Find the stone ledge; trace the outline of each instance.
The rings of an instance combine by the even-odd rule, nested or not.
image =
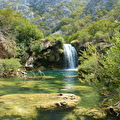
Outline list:
[[[11,118],[15,118],[13,117],[18,116],[18,118],[22,118],[27,119],[32,118],[36,118],[40,111],[46,111],[51,110],[53,111],[58,110],[62,110],[70,108],[74,108],[80,101],[80,97],[77,96],[73,94],[53,93],[55,94],[15,94],[5,95],[0,97],[0,119],[7,118],[5,119]]]

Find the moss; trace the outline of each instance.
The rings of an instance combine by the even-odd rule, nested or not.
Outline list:
[[[90,108],[78,107],[76,108],[68,114],[67,113],[65,117],[64,115],[64,118],[61,120],[105,120],[106,116],[105,112],[96,108]]]
[[[71,78],[76,78],[78,76],[76,75],[68,75],[64,77]]]
[[[6,81],[0,81],[0,88],[4,87],[13,86],[14,84],[14,83]]]
[[[66,115],[63,119],[64,120],[77,120],[77,118],[74,114],[70,113]],[[80,120],[81,120],[81,119],[80,118]]]
[[[79,102],[80,100],[80,98],[72,94],[12,94],[14,95],[9,95],[1,96],[0,99],[0,119],[6,118],[7,119],[11,118],[15,118],[15,116],[19,116],[16,118],[19,118],[21,120],[25,119],[26,120],[30,120],[37,117],[40,112],[44,111],[53,110],[51,111],[58,110],[62,110],[75,107]]]
[[[64,50],[62,49],[58,49],[58,53],[62,54],[63,52],[64,54]]]
[[[105,112],[96,108],[87,108],[79,107],[75,109],[74,109],[73,113],[77,116],[82,116],[91,117],[95,119],[102,119],[106,117],[106,116]]]
[[[74,90],[83,91],[89,91],[87,92],[93,91],[93,88],[89,86],[72,86],[73,91]]]
[[[28,77],[28,79],[52,79],[56,77],[51,76],[35,76],[33,77]]]
[[[6,92],[2,91],[0,91],[0,96],[6,94]]]
[[[64,89],[69,89],[69,87],[71,91],[72,91],[83,92],[81,93],[86,92],[84,93],[89,92],[87,93],[92,92],[93,92],[93,88],[89,86],[83,86],[75,85],[73,86],[69,85],[71,86],[66,86],[62,89],[64,92]]]
[[[37,81],[25,81],[21,82],[22,83],[18,86],[25,88],[34,88],[34,86],[39,82]]]

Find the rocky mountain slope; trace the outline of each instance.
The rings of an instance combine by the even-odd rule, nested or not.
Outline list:
[[[40,13],[45,14],[43,13],[48,12],[54,9],[54,7],[61,4],[61,3],[65,3],[71,1],[69,0],[27,0],[27,1],[30,5],[32,7],[36,10],[40,11]]]
[[[66,17],[68,16],[79,7],[81,7],[80,4],[81,2],[85,2],[85,4],[90,0],[1,0],[0,3],[0,8],[4,9],[6,7],[11,7],[16,10],[16,11],[21,13],[22,15],[31,19],[35,18],[34,19],[34,23],[39,23],[40,21],[40,25],[44,27],[43,28],[47,29],[50,27],[52,27],[58,23],[61,19]],[[44,23],[44,26],[43,25]],[[48,25],[48,28],[47,27]]]
[[[87,5],[85,11],[85,13],[90,13],[94,16],[96,16],[99,11],[109,11],[117,4],[119,0],[91,0]]]
[[[0,58],[7,58],[14,57],[14,47],[16,46],[15,42],[8,37],[4,35],[0,32]]]
[[[31,19],[35,18],[34,21],[34,23],[37,23],[41,25],[42,27],[42,28],[46,29],[46,30],[51,28],[61,21],[61,19],[67,17],[77,10],[81,8],[81,2],[84,3],[85,10],[84,10],[83,14],[90,14],[95,17],[97,16],[99,17],[102,13],[102,15],[106,14],[106,11],[110,11],[113,7],[114,6],[116,5],[119,0],[1,0],[0,3],[0,8],[4,8],[7,6],[11,7],[16,10],[16,11],[21,13],[22,15]],[[86,8],[85,6],[86,4]]]
[[[39,11],[40,14],[44,14],[45,13],[53,10],[56,6],[62,4],[60,3],[65,3],[71,1],[69,0],[2,0],[0,3],[0,8],[5,8],[7,5],[7,7],[11,7],[16,10],[16,11],[21,13],[25,16],[31,18],[35,17],[34,16],[34,12]],[[28,13],[30,14],[27,14]]]

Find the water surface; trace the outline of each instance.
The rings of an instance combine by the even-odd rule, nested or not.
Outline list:
[[[0,78],[0,85],[1,83],[0,90],[0,95],[13,94],[30,94],[41,93],[39,94],[46,93],[72,93],[81,97],[81,101],[79,105],[77,106],[86,107],[93,107],[98,105],[100,99],[98,94],[97,89],[82,83],[80,83],[77,77],[77,71],[75,70],[56,70],[51,71],[42,71],[42,73],[40,73],[37,71],[28,72],[28,75],[30,78],[26,79],[25,79],[18,77],[14,77]],[[43,119],[38,118],[38,120],[64,120],[62,119],[67,113],[68,115],[67,111],[61,111],[63,112],[58,111],[60,112],[51,112],[45,113],[47,112],[41,114],[42,118]],[[33,79],[37,76],[43,76],[43,78],[39,78]],[[46,78],[44,76],[50,76]]]

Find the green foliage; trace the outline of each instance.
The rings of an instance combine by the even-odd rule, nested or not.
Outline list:
[[[62,33],[66,35],[72,32],[73,26],[71,25],[65,25],[61,27],[61,29]]]
[[[100,40],[111,41],[109,40],[113,38],[115,34],[115,30],[120,24],[119,22],[112,22],[106,19],[102,20],[99,20],[101,21],[94,22],[90,25],[85,27],[81,30],[76,33],[74,33],[69,37],[70,41],[74,40],[76,39],[81,41],[81,42],[85,41],[83,42],[87,42],[95,40],[97,42],[102,41]]]
[[[71,41],[76,39],[82,41],[91,41],[96,40],[96,42],[98,41],[105,40],[105,41],[110,39],[115,36],[114,35],[115,31],[114,30],[118,25],[119,24],[115,22],[117,18],[118,20],[119,18],[119,11],[120,13],[119,7],[119,3],[116,4],[116,1],[108,1],[108,4],[104,7],[100,7],[102,8],[96,11],[97,16],[96,18],[96,22],[93,20],[95,20],[94,18],[95,16],[91,17],[93,16],[90,14],[86,14],[86,16],[83,12],[84,8],[83,6],[83,9],[81,9],[78,7],[75,11],[71,13],[70,18],[74,19],[66,25],[62,24],[61,25],[57,30],[61,30],[63,35],[66,35],[65,38],[69,38],[70,39],[66,41]],[[111,6],[109,10],[105,9],[109,6],[110,3],[110,7]],[[86,35],[89,37],[85,37],[85,33],[87,33]],[[76,1],[74,1],[75,6],[76,5]],[[98,5],[100,4],[99,2]],[[72,26],[71,28],[69,27]],[[113,10],[110,10],[111,9]]]
[[[66,17],[67,18],[63,18],[61,21],[61,25],[65,25],[70,24],[71,21],[72,23],[73,19],[72,18]]]
[[[13,11],[12,9],[7,9],[9,10],[0,10],[1,19],[0,24],[0,26],[7,26],[8,24],[8,28],[10,24],[11,25],[12,24],[13,14],[12,15]],[[12,19],[9,19],[10,18]]]
[[[103,77],[98,74],[101,72],[102,72],[101,65],[101,60],[102,56],[98,53],[95,47],[96,46],[90,45],[89,45],[87,49],[84,51],[83,51],[82,55],[79,59],[81,63],[81,64],[78,69],[79,75],[81,79],[81,81],[87,82],[87,83],[95,85],[95,86],[98,85],[100,86],[99,81],[99,79],[97,78]]]
[[[38,53],[37,54],[41,52],[42,48],[41,44],[41,40],[35,40],[37,41],[32,41],[32,43],[30,45],[32,46],[30,47],[32,52],[34,53]]]
[[[11,9],[8,9],[4,10],[0,10],[0,18],[1,16],[0,26],[3,33],[4,34],[8,36],[14,40],[15,43],[16,41],[16,46],[15,50],[17,54],[16,56],[20,58],[21,60],[21,62],[25,62],[26,54],[28,54],[28,55],[32,53],[32,52],[36,52],[41,50],[40,46],[41,46],[40,43],[41,45],[40,39],[42,39],[44,37],[42,32],[39,28],[38,30],[38,26],[31,24],[29,20],[26,19],[19,14],[13,13],[15,12]],[[35,44],[36,46],[36,48],[34,47],[33,49],[33,44]],[[37,45],[36,45],[37,43],[39,39],[39,45]],[[10,42],[8,41],[7,41],[8,43]]]
[[[86,42],[90,41],[91,37],[91,35],[86,31],[82,31],[84,32],[80,32],[77,38],[79,40],[82,42]]]
[[[55,34],[51,35],[45,38],[48,40],[53,41],[60,41],[61,43],[65,43],[65,41],[63,37],[59,34]]]
[[[73,12],[78,10],[79,9],[83,9],[87,3],[86,1],[74,0],[69,1],[71,2],[66,3],[67,7]],[[73,6],[73,4],[74,4],[74,5]]]
[[[6,73],[6,74],[10,74],[8,73],[13,72],[19,70],[17,69],[21,67],[20,60],[18,59],[12,58],[10,59],[0,59],[0,68],[1,72],[0,70],[0,75],[2,75]]]
[[[60,29],[61,29],[61,27],[69,24],[74,20],[71,18],[67,17],[62,19],[61,20],[57,25],[57,26],[54,27],[52,31],[54,32]]]
[[[114,27],[115,29],[117,24],[116,23],[112,23],[111,21],[104,19],[105,20],[101,20],[97,22],[94,22],[89,28],[88,32],[92,35],[94,36],[95,35],[97,31],[103,31],[101,32],[106,33],[113,34],[114,30]]]
[[[117,95],[119,94],[120,84],[120,80],[119,82],[120,76],[120,50],[119,45],[120,47],[120,38],[119,34],[116,34],[115,38],[116,42],[112,43],[112,47],[108,50],[107,50],[105,55],[103,55],[97,52],[97,50],[95,46],[91,46],[91,45],[85,50],[80,58],[81,64],[78,69],[79,74],[79,78],[83,83],[83,81],[93,85],[97,87],[100,91],[104,92],[105,89],[110,92],[108,93],[113,93],[114,91],[115,95]]]
[[[37,27],[38,26],[33,25],[27,20],[25,20],[23,25],[22,23],[21,25],[17,27],[18,34],[17,37],[17,41],[19,42],[23,42],[27,44],[29,44],[31,40],[32,41],[33,41],[43,38],[43,34],[42,33]]]
[[[26,52],[29,53],[33,52],[37,52],[41,50],[40,46],[41,47],[40,43],[41,45],[40,39],[44,38],[43,37],[43,36],[42,32],[36,27],[38,26],[33,25],[27,20],[26,20],[23,22],[25,23],[17,27],[17,31],[18,33],[16,37],[17,38],[17,42],[19,57],[22,59],[26,56]],[[39,41],[39,45],[37,45],[38,39]],[[33,49],[33,45],[35,44],[35,46]]]
[[[23,16],[19,14],[15,14],[13,10],[11,9],[8,9],[4,10],[0,10],[0,15],[1,21],[0,22],[0,26],[2,30],[2,32],[6,33],[6,32],[10,33],[14,32],[14,34],[16,34],[15,31],[16,33],[15,29],[16,31],[16,26],[20,25],[22,22],[23,24],[23,22],[25,18],[21,17]]]
[[[97,31],[95,35],[94,36],[95,39],[98,40],[102,40],[106,39],[107,34],[106,34],[101,31]]]
[[[113,43],[113,46],[109,49],[111,50],[108,50],[106,55],[104,59],[105,59],[104,66],[104,71],[106,75],[107,75],[109,79],[105,82],[108,82],[106,83],[109,87],[109,88],[111,91],[120,89],[120,80],[119,82],[120,76],[120,55],[119,57],[120,53],[120,47],[119,49],[120,43],[120,35],[115,38],[117,39],[115,43]]]

